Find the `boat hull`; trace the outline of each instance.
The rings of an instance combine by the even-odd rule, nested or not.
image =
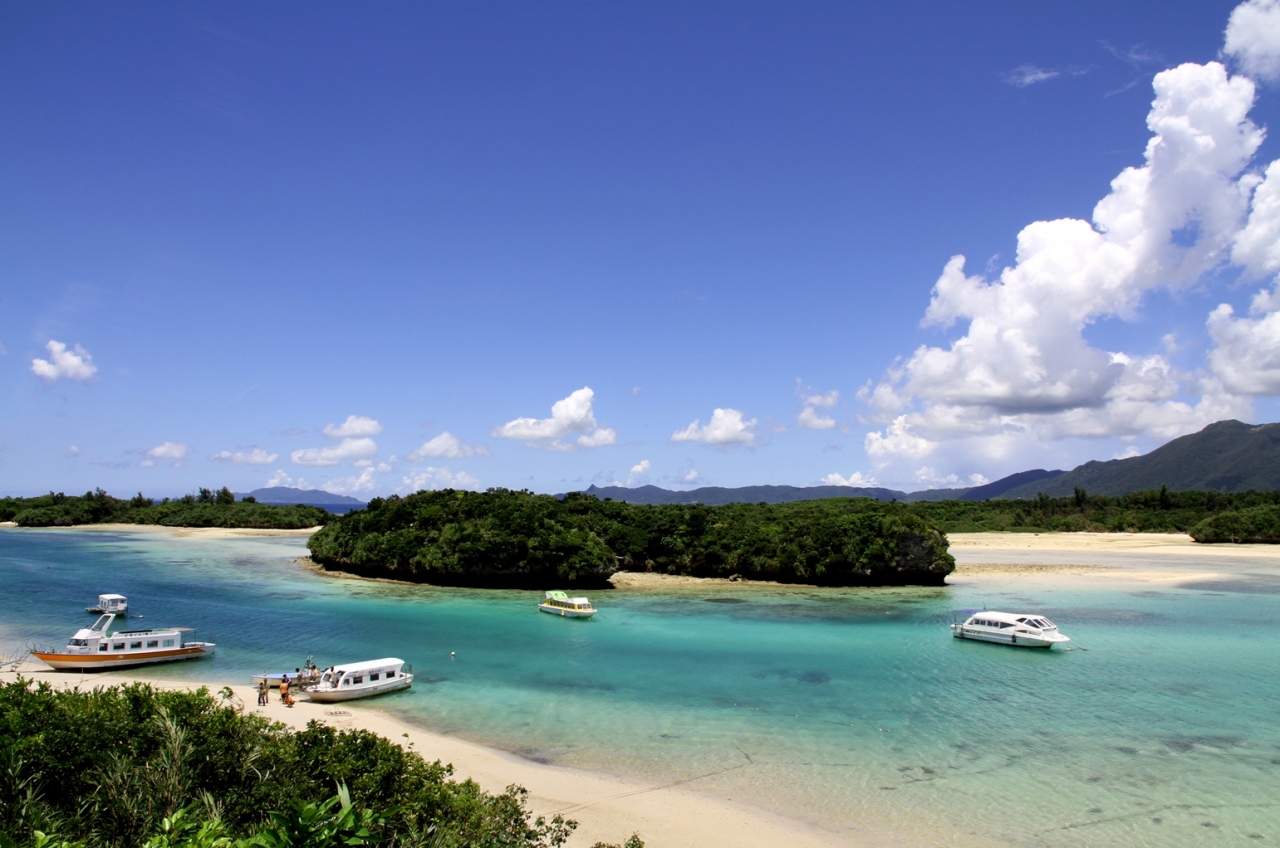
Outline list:
[[[583,610],[565,609],[544,604],[540,604],[538,609],[542,612],[563,617],[582,618],[591,618],[596,612],[596,610]]]
[[[1059,635],[1055,638],[1044,638],[1022,634],[990,631],[958,624],[951,625],[954,638],[987,642],[1018,647],[1035,648],[1051,648],[1055,645],[1071,641],[1068,637]]]
[[[332,689],[304,689],[303,691],[312,702],[328,703],[355,700],[379,695],[410,688],[412,681],[412,675],[405,674],[391,680],[383,681],[375,684]]]
[[[215,649],[214,644],[189,644],[181,648],[146,652],[124,653],[72,654],[52,652],[32,652],[32,656],[56,669],[64,670],[97,671],[200,658],[214,655]]]

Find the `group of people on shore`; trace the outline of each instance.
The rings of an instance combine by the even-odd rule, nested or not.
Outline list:
[[[290,694],[290,679],[287,673],[282,676],[279,686],[280,702],[291,708],[297,702]],[[270,688],[268,674],[264,672],[258,688],[258,706],[264,706],[268,705]],[[316,676],[312,674],[304,674],[301,668],[295,670],[295,681],[302,683],[305,677]]]

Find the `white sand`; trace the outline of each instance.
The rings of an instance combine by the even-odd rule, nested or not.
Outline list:
[[[952,584],[971,582],[1037,578],[1084,583],[1099,581],[1129,581],[1141,583],[1177,584],[1214,579],[1229,575],[1280,573],[1280,545],[1198,544],[1185,534],[1019,533],[949,534],[951,552],[957,561],[957,569],[947,580]]]
[[[909,844],[889,836],[851,841],[845,837],[764,813],[732,802],[680,788],[695,783],[698,777],[663,785],[646,785],[588,771],[538,763],[508,753],[423,729],[363,703],[316,704],[300,699],[292,709],[283,705],[274,691],[269,707],[256,707],[257,694],[255,686],[233,682],[229,685],[247,712],[258,712],[301,730],[312,719],[343,729],[364,728],[416,751],[428,759],[454,764],[456,779],[472,778],[489,792],[500,792],[512,783],[529,789],[529,806],[535,814],[549,816],[560,813],[580,824],[569,842],[570,848],[589,846],[598,841],[621,843],[633,832],[639,833],[648,848],[709,848],[714,845],[753,848],[848,846],[898,846]],[[22,667],[26,678],[69,687],[92,687],[140,680],[167,689],[193,689],[205,684],[216,694],[223,685],[148,679],[145,669],[87,675],[49,671],[39,662],[28,662]],[[17,673],[0,671],[0,681],[11,682]]]
[[[147,532],[164,534],[175,537],[229,538],[263,536],[309,536],[319,530],[319,526],[301,529],[217,528],[170,527],[155,525],[141,525],[122,523],[104,523],[102,524],[80,525],[60,527],[34,528],[42,530],[62,530],[87,532]],[[14,522],[2,522],[0,527],[17,527]]]
[[[1215,556],[1280,558],[1280,545],[1219,544],[1203,544],[1195,542],[1185,534],[1127,533],[948,533],[951,553],[999,550],[1051,551],[1088,553],[1092,554],[1127,553],[1184,556]]]

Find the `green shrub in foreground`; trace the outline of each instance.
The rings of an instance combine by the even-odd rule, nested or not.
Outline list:
[[[77,692],[21,681],[0,685],[0,847],[169,848],[194,845],[203,848],[357,845],[419,846],[435,848],[548,848],[563,844],[577,825],[557,815],[549,822],[528,812],[525,790],[514,785],[498,795],[483,791],[474,781],[453,779],[453,769],[363,730],[339,730],[314,722],[299,732],[239,709],[228,688],[217,699],[204,689],[194,692],[161,691],[141,683]],[[643,845],[634,837],[627,848]]]

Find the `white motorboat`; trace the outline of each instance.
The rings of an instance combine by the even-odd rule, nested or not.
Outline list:
[[[569,598],[564,591],[547,591],[544,602],[539,605],[538,609],[543,612],[564,617],[589,618],[597,612],[588,599],[584,597]]]
[[[320,673],[318,682],[303,685],[302,689],[313,702],[337,702],[369,697],[409,688],[413,679],[412,669],[399,658],[386,658],[377,660],[335,666]]]
[[[78,629],[62,651],[32,651],[31,655],[56,669],[75,670],[102,670],[147,664],[199,658],[214,655],[214,643],[193,641],[188,637],[196,631],[191,628],[139,629],[112,633],[109,629],[116,614],[108,613],[100,616],[91,627]]]
[[[86,607],[86,612],[97,614],[113,613],[122,617],[127,616],[128,610],[128,602],[125,596],[117,594],[102,594],[98,596],[97,606]]]
[[[954,638],[983,641],[1031,648],[1050,648],[1057,644],[1063,644],[1070,641],[1069,637],[1060,633],[1056,625],[1043,616],[1031,614],[1011,613],[984,610],[973,612],[964,623],[953,623],[951,627]]]

